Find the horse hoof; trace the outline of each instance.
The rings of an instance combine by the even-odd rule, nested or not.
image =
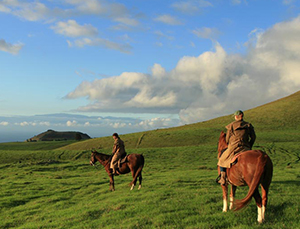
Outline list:
[[[142,189],[141,188],[141,185],[139,185],[138,190]]]

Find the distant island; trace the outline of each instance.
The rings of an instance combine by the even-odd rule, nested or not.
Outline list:
[[[50,129],[38,135],[30,138],[25,141],[29,142],[46,141],[56,141],[75,140],[79,141],[82,140],[90,139],[92,138],[88,135],[80,132],[72,131],[55,131]]]

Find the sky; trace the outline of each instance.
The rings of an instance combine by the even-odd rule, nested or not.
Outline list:
[[[199,122],[230,114],[239,109],[244,110],[253,108],[289,95],[300,90],[300,2],[296,0],[163,0],[42,0],[29,1],[13,0],[0,0],[0,142],[13,141],[22,141],[49,129],[60,131],[80,131],[94,137],[110,136],[115,132],[123,134],[170,127]]]

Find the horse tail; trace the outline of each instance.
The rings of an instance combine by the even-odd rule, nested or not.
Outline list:
[[[251,200],[254,193],[260,183],[262,174],[263,174],[267,160],[267,155],[263,153],[261,153],[261,154],[257,159],[257,163],[255,171],[251,184],[249,185],[249,189],[248,193],[245,198],[244,198],[240,200],[235,200],[234,203],[234,211],[240,210],[241,209],[247,205]]]

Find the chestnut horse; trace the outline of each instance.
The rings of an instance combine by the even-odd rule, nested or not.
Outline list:
[[[125,163],[122,163],[119,169],[119,174],[126,174],[130,172],[132,173],[133,181],[129,184],[131,185],[131,189],[132,191],[135,185],[136,185],[137,179],[138,177],[139,179],[139,189],[141,188],[142,180],[142,171],[144,164],[144,158],[142,154],[129,154]],[[108,155],[100,153],[96,151],[92,151],[90,162],[92,166],[98,161],[103,165],[110,178],[110,189],[111,191],[115,191],[114,182],[114,174],[113,176],[112,171],[110,168],[110,164],[112,157],[112,155]]]
[[[230,200],[230,209],[239,210],[246,206],[251,200],[254,196],[258,209],[258,216],[257,220],[260,224],[264,221],[265,217],[265,212],[267,204],[269,187],[272,179],[273,169],[273,165],[271,160],[268,155],[264,152],[259,150],[250,150],[241,153],[237,155],[237,163],[232,166],[226,170],[228,180],[231,185]],[[236,188],[238,186],[246,186],[246,185],[250,188],[245,198],[238,200],[234,200]],[[221,154],[228,146],[226,142],[226,134],[222,131],[220,135],[218,146],[218,159],[221,155]],[[227,206],[228,184],[224,185],[221,185],[223,190],[223,212],[227,212]],[[262,198],[258,190],[259,183],[261,187]],[[218,168],[219,172],[220,174],[220,168]]]

